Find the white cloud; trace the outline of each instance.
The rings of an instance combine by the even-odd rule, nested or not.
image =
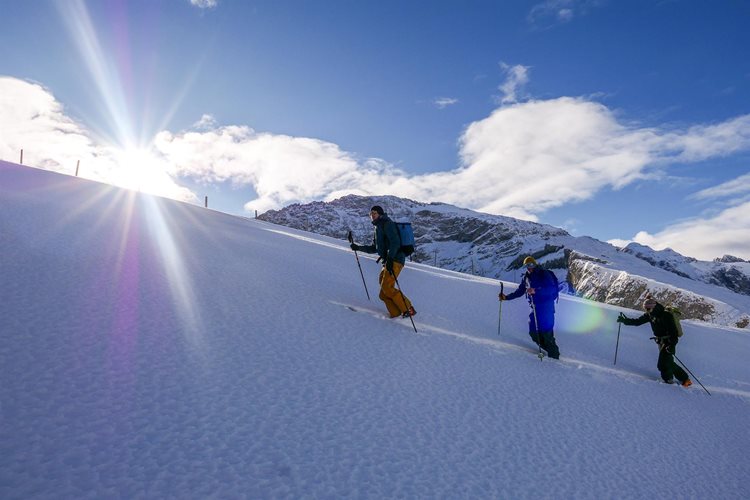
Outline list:
[[[527,20],[531,25],[539,27],[548,27],[569,22],[575,17],[586,13],[590,7],[600,4],[600,0],[546,0],[533,6],[529,12]]]
[[[588,199],[605,186],[621,187],[646,175],[644,168],[655,159],[659,144],[655,132],[649,129],[628,128],[617,121],[613,113],[601,104],[573,98],[560,98],[554,100],[529,102],[498,108],[488,118],[470,124],[461,138],[461,158],[463,167],[450,175],[423,180],[435,196],[441,191],[463,198],[463,205],[494,213],[500,213],[535,220],[536,214],[565,203]]]
[[[702,190],[690,196],[689,199],[698,200],[723,200],[725,206],[719,209],[712,207],[709,215],[693,218],[668,226],[663,230],[655,234],[642,231],[635,235],[632,240],[613,240],[609,242],[618,246],[625,246],[632,241],[646,245],[659,250],[666,248],[671,248],[685,255],[705,260],[710,260],[728,253],[746,259],[750,259],[750,174],[745,174],[737,178],[713,187]]]
[[[622,248],[626,247],[627,245],[633,241],[634,240],[613,239],[609,239],[611,240],[607,240],[607,242],[617,247]]]
[[[83,127],[65,115],[62,105],[54,99],[50,92],[40,85],[8,77],[0,77],[0,158],[12,161],[18,161],[20,157],[20,150],[24,149],[24,163],[54,171],[72,171],[78,159],[94,157],[95,152],[91,141]]]
[[[199,120],[193,124],[193,128],[197,130],[209,130],[217,127],[217,123],[215,119],[212,115],[208,114],[203,114]]]
[[[701,161],[711,157],[726,157],[745,149],[750,141],[750,115],[743,115],[718,124],[708,125],[699,125],[691,127],[686,134],[677,134],[672,138],[674,142],[673,147],[680,151],[678,160],[687,161]]]
[[[168,164],[173,165],[175,175],[192,177],[206,183],[230,181],[238,185],[251,185],[259,198],[249,202],[245,209],[263,211],[295,202],[306,202],[327,198],[333,193],[343,193],[358,190],[369,193],[390,191],[392,184],[404,178],[405,174],[378,160],[359,161],[334,144],[316,139],[257,133],[248,127],[228,126],[205,132],[191,132],[180,134],[161,132],[153,143]]]
[[[568,8],[562,8],[557,11],[557,17],[560,22],[569,22],[574,16],[573,10]]]
[[[728,254],[740,257],[746,260],[750,259],[750,201],[726,209],[712,217],[691,219],[671,226],[653,235],[646,232],[639,232],[632,240],[659,250],[670,248],[683,254],[703,260],[708,260]]]
[[[536,214],[563,204],[588,199],[605,187],[620,188],[636,180],[654,175],[654,167],[692,160],[696,161],[723,154],[728,149],[735,151],[750,149],[750,114],[710,127],[693,127],[685,131],[663,130],[620,123],[614,113],[603,105],[580,98],[564,97],[545,101],[533,101],[498,108],[489,117],[471,124],[461,137],[461,156],[463,167],[447,176],[426,179],[427,186],[434,186],[433,192],[459,193],[464,199],[463,205],[495,213],[502,213],[534,219]],[[704,132],[711,136],[710,142],[701,136]],[[435,196],[424,199],[443,199]],[[713,133],[721,128],[722,134]],[[443,177],[446,183],[440,186]]]
[[[217,7],[218,3],[218,0],[190,0],[191,5],[202,9],[213,8]]]
[[[750,195],[750,172],[734,179],[713,187],[702,190],[692,195],[690,198],[700,200],[704,199],[725,198],[733,196],[746,196]]]
[[[502,97],[498,100],[502,104],[516,103],[519,99],[518,94],[529,80],[528,73],[529,67],[520,65],[511,66],[502,62],[500,64],[501,68],[506,75],[506,80],[497,88],[501,91]]]
[[[458,103],[460,101],[456,98],[444,97],[440,97],[433,100],[433,104],[439,109],[443,109],[447,107]]]

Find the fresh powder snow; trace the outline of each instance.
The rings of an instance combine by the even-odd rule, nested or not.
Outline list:
[[[0,161],[0,498],[73,498],[750,498],[750,369],[750,337],[747,332],[687,321],[676,354],[707,388],[660,384],[650,327],[622,327],[618,342],[617,313],[641,314],[565,295],[558,301],[556,333],[562,359],[540,361],[527,334],[529,307],[523,299],[503,303],[499,332],[499,281],[408,263],[398,281],[417,309],[415,334],[409,319],[388,319],[377,295],[379,266],[370,255],[358,255],[372,300],[368,302],[356,261],[343,235],[338,240],[41,170]]]

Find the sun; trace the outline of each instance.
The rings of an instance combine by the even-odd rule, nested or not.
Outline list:
[[[154,194],[159,194],[168,186],[167,177],[154,154],[147,148],[132,148],[128,147],[113,151],[114,160],[116,168],[116,184],[132,190]]]
[[[167,170],[167,163],[149,148],[139,147],[125,147],[123,148],[113,148],[112,155],[115,166],[115,175],[112,183],[122,187],[136,191],[183,201],[197,201],[196,196],[188,189],[179,185]]]

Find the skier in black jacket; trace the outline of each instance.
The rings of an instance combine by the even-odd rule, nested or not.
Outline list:
[[[678,342],[678,332],[672,314],[665,310],[664,306],[656,301],[651,295],[647,295],[643,305],[646,314],[634,319],[629,318],[621,312],[616,322],[631,326],[638,326],[649,322],[654,335],[654,339],[659,346],[659,355],[657,365],[664,383],[673,383],[673,377],[677,378],[684,387],[689,387],[692,383],[687,374],[674,360],[675,349]]]

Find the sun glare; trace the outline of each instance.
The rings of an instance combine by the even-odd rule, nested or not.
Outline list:
[[[168,172],[165,162],[149,148],[137,147],[128,147],[122,148],[112,147],[111,155],[114,166],[112,177],[108,182],[132,190],[187,202],[196,202],[195,195],[188,189],[178,185]]]
[[[122,86],[130,80],[120,77],[130,64],[127,53],[109,50],[107,40],[101,41],[84,0],[71,0],[56,3],[63,20],[67,25],[80,54],[89,71],[90,78],[98,91],[91,99],[100,98],[102,112],[107,119],[107,129],[98,131],[98,136],[102,138],[106,154],[96,159],[102,162],[94,179],[137,191],[189,202],[197,202],[197,197],[187,188],[178,185],[175,179],[171,176],[167,165],[147,143],[146,132],[138,130],[137,124],[141,122],[132,116],[132,105],[127,98],[130,93]]]
[[[134,190],[151,194],[164,195],[171,187],[173,183],[167,174],[160,167],[158,159],[147,149],[135,148],[126,148],[114,152],[114,159],[117,169],[116,182],[119,186]]]

